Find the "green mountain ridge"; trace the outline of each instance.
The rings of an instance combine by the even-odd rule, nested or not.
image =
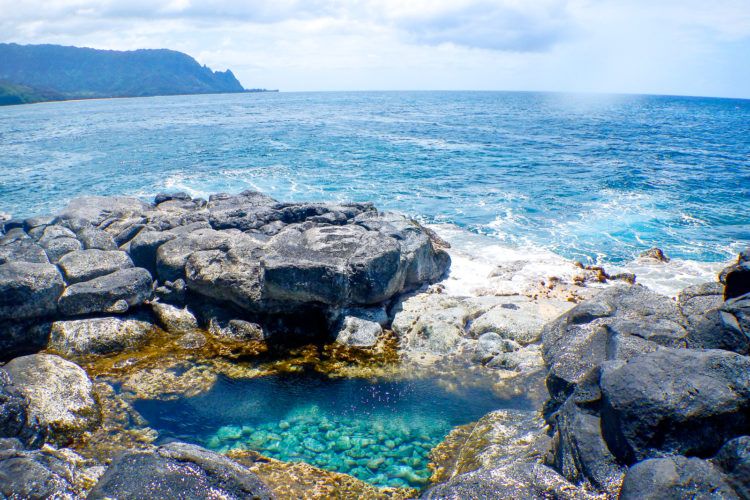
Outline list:
[[[53,100],[114,97],[134,97],[164,95],[245,92],[244,88],[231,71],[213,71],[206,66],[202,66],[189,55],[168,49],[142,49],[131,51],[119,51],[51,45],[20,45],[13,43],[0,43],[0,104],[17,104]]]

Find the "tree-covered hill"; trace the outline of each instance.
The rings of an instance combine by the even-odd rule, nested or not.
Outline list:
[[[122,97],[209,93],[243,92],[244,88],[230,70],[220,72],[201,65],[187,54],[166,49],[125,51],[114,51],[52,45],[23,45],[2,43],[0,47],[0,100],[13,101],[12,95],[21,95],[20,102],[33,102],[41,100],[73,99],[103,97]]]

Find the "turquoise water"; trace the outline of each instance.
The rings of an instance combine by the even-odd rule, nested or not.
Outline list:
[[[178,439],[196,443],[221,452],[236,448],[255,450],[269,457],[287,461],[303,461],[325,469],[346,473],[379,486],[424,488],[430,475],[427,465],[429,451],[443,439],[453,427],[475,421],[490,411],[502,408],[533,408],[533,403],[521,398],[506,400],[499,398],[487,386],[447,390],[435,380],[373,381],[362,379],[332,379],[312,374],[293,374],[242,380],[221,378],[211,390],[199,396],[168,401],[137,400],[134,406],[158,433],[161,440]]]
[[[54,103],[0,108],[0,210],[22,216],[54,211],[75,195],[127,193],[147,197],[161,190],[186,190],[198,195],[255,188],[284,200],[365,200],[435,222],[451,222],[470,230],[490,234],[509,244],[542,246],[566,257],[611,262],[628,261],[646,247],[661,246],[670,256],[703,261],[724,261],[750,239],[750,100],[644,96],[574,96],[558,94],[484,92],[362,92],[358,93],[288,93],[166,97]]]

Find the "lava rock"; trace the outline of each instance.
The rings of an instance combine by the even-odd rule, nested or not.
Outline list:
[[[61,275],[55,266],[48,264],[22,263],[10,262],[0,265],[0,320],[7,319],[17,320],[27,318],[41,318],[55,314],[57,310],[57,300],[63,291],[64,283]]]
[[[724,271],[723,283],[725,284],[724,295],[725,300],[727,300],[750,293],[750,261],[744,261],[736,264]]]
[[[6,244],[0,245],[0,265],[9,262],[50,263],[45,251],[42,247],[30,239],[26,238],[13,241]]]
[[[77,219],[87,221],[96,227],[108,218],[125,218],[134,215],[141,215],[149,210],[150,206],[142,201],[135,198],[118,196],[90,196],[73,199],[57,218],[62,220],[69,219]]]
[[[603,398],[601,414],[603,431],[610,450],[618,459],[627,464],[666,453],[712,456],[726,440],[750,432],[750,358],[722,350],[663,349],[637,356],[626,362],[607,364],[603,367],[600,382]]]
[[[708,462],[697,458],[688,458],[681,456],[646,460],[635,465],[629,469],[625,477],[619,498],[625,500],[701,499],[736,499],[740,498],[727,482],[719,470]]]
[[[0,452],[0,497],[11,499],[45,499],[82,498],[85,493],[85,480],[89,474],[82,470],[83,458],[69,449],[57,450],[50,448],[45,448],[41,450],[25,451],[20,449],[9,448]]]
[[[100,418],[99,407],[92,393],[92,383],[84,370],[77,365],[58,356],[45,354],[35,354],[15,358],[3,367],[10,377],[11,384],[28,400],[28,421],[36,420],[46,436],[46,441],[65,445],[74,438],[98,424]]]
[[[88,281],[98,277],[110,274],[116,271],[133,267],[133,263],[127,253],[120,251],[107,251],[94,249],[70,252],[61,258],[58,264],[64,275],[65,281],[69,284],[74,284],[79,282]]]
[[[139,305],[150,298],[152,290],[152,279],[148,271],[142,268],[132,268],[119,271],[84,282],[77,283],[69,286],[61,296],[58,302],[60,311],[65,315],[69,316],[93,313],[124,312],[130,307]]]
[[[43,349],[47,346],[50,332],[50,323],[45,321],[32,320],[6,321],[0,321],[0,362],[7,361],[17,356],[35,353]]]
[[[40,440],[41,430],[33,419],[28,419],[28,402],[24,395],[18,391],[12,383],[10,376],[4,369],[0,368],[0,438],[8,438],[17,439],[20,444],[32,445]]]
[[[100,229],[85,225],[76,232],[76,236],[83,245],[83,248],[87,250],[92,250],[92,249],[109,251],[110,250],[117,250],[117,245],[110,234]]]
[[[192,332],[198,329],[198,322],[195,316],[186,308],[178,308],[172,305],[154,302],[151,306],[158,323],[163,329],[171,333],[179,334]]]
[[[217,249],[227,245],[232,235],[210,229],[200,229],[187,234],[183,234],[160,245],[156,254],[156,269],[158,277],[163,281],[172,281],[185,278],[185,265],[190,255],[197,251]]]
[[[48,348],[54,351],[69,357],[82,356],[93,354],[105,354],[124,351],[139,345],[151,334],[155,331],[154,325],[145,318],[134,317],[128,318],[104,317],[52,322]]]
[[[383,308],[350,308],[341,312],[334,328],[334,332],[336,332],[336,342],[345,345],[356,347],[371,347],[375,345],[379,337],[383,332],[383,328],[388,322],[388,316]]]
[[[548,367],[547,384],[553,407],[562,404],[574,391],[579,383],[591,379],[592,371],[597,369],[606,360],[626,359],[630,356],[668,346],[685,347],[687,332],[682,324],[682,314],[672,300],[638,285],[618,285],[604,290],[590,300],[581,303],[544,327],[542,334],[544,359]]]
[[[707,283],[686,288],[679,294],[678,301],[683,314],[686,319],[688,332],[687,339],[690,348],[723,349],[743,354],[750,352],[750,339],[741,328],[737,328],[736,319],[724,308],[723,289],[720,283]]]
[[[555,415],[555,430],[557,441],[555,445],[554,466],[559,471],[569,480],[577,484],[586,481],[598,490],[612,494],[616,494],[621,484],[624,471],[610,451],[601,433],[600,417],[579,408],[570,397]]]
[[[156,259],[158,248],[165,243],[177,237],[175,233],[163,231],[149,231],[145,230],[138,233],[130,243],[129,249],[129,253],[135,265],[146,269],[156,276]]]
[[[726,475],[729,483],[742,498],[750,498],[750,436],[744,436],[727,441],[711,461],[716,465],[721,468]]]
[[[229,499],[272,499],[273,495],[254,473],[228,458],[193,445],[175,442],[158,448],[155,452],[130,451],[116,457],[94,488],[89,493],[88,498],[93,500],[108,498],[198,498],[217,497]]]

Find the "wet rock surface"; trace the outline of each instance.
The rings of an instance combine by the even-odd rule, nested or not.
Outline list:
[[[29,404],[26,410],[26,424],[37,424],[48,442],[66,444],[94,427],[98,422],[100,417],[98,404],[92,395],[92,383],[85,371],[77,365],[58,356],[43,354],[37,354],[15,358],[2,368],[9,376],[10,382],[18,393],[24,396]]]
[[[275,498],[270,491],[255,474],[232,460],[194,445],[175,442],[158,448],[154,451],[127,452],[117,457],[87,496],[91,499],[114,498],[203,498],[216,497],[232,499],[242,499],[249,498],[263,500]]]

